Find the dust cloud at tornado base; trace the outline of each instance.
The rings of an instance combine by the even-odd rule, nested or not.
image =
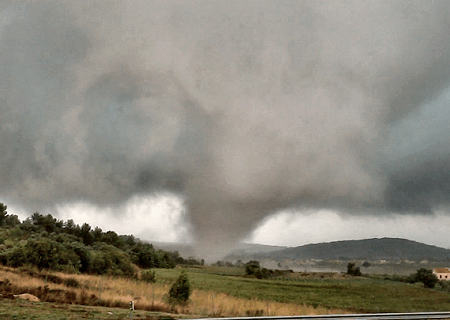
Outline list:
[[[219,251],[244,238],[267,217],[281,210],[295,208],[299,213],[327,209],[352,215],[429,214],[448,207],[450,172],[448,132],[450,63],[450,9],[446,1],[377,1],[331,1],[324,3],[313,1],[148,1],[76,2],[52,1],[18,3],[13,1],[1,4],[0,47],[0,144],[3,154],[0,158],[0,194],[2,201],[34,212],[82,202],[109,209],[118,216],[129,199],[167,192],[183,199],[188,224],[196,241],[206,250]]]

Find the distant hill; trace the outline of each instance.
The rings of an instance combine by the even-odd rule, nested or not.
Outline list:
[[[288,248],[289,247],[283,246],[276,246],[256,244],[244,243],[239,243],[236,247],[232,252],[233,255],[245,257],[250,255],[267,253]],[[195,251],[195,246],[194,244],[158,242],[153,240],[152,243],[155,248],[173,252],[173,251],[177,251],[181,256],[186,257],[197,257],[198,252]]]
[[[241,243],[240,243],[237,248],[232,252],[235,254],[245,254],[262,253],[266,253],[283,250],[289,248],[285,246],[283,246],[263,245],[259,244]]]
[[[395,238],[375,238],[373,239],[359,240],[339,241],[326,243],[310,244],[302,246],[273,251],[269,253],[260,253],[252,255],[252,258],[257,259],[291,260],[310,259],[335,260],[354,260],[359,259],[372,260],[396,260],[400,259],[417,261],[420,260],[439,261],[450,260],[450,250],[405,239]],[[239,252],[234,252],[233,257],[237,258]]]

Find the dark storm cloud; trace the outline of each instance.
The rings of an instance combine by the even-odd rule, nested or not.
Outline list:
[[[435,140],[431,128],[439,125],[447,137],[448,126],[420,116],[421,109],[446,109],[446,100],[441,98],[450,86],[450,32],[449,7],[446,1],[379,1],[375,3],[363,1],[197,1],[183,2],[171,1],[47,2],[10,3],[2,6],[0,61],[0,146],[3,154],[0,160],[0,195],[5,199],[34,211],[58,204],[85,201],[104,206],[124,203],[133,196],[168,190],[184,197],[195,236],[200,241],[213,244],[239,240],[268,215],[284,208],[318,209],[326,208],[355,213],[430,213],[449,204],[449,145]],[[420,124],[423,118],[427,126],[408,126],[409,121]]]

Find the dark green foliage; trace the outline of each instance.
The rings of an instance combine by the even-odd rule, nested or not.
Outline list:
[[[258,261],[253,260],[248,262],[244,265],[245,267],[245,274],[248,275],[253,275],[258,271],[261,269],[260,262]]]
[[[419,268],[415,274],[411,274],[407,279],[407,282],[413,283],[418,282],[422,282],[426,288],[434,288],[435,286],[439,281],[437,277],[433,274],[432,270],[431,270],[424,268]]]
[[[74,235],[78,233],[79,227],[80,226],[76,225],[72,219],[69,219],[68,221],[64,223],[64,229],[67,234],[71,234]]]
[[[347,274],[355,276],[361,276],[361,274],[360,267],[355,267],[355,263],[353,263],[349,262],[347,266]]]
[[[437,276],[433,274],[432,270],[422,268],[417,271],[418,279],[420,282],[424,283],[424,286],[428,288],[433,288],[438,282]]]
[[[189,300],[190,295],[192,291],[190,285],[187,275],[184,271],[183,271],[171,287],[168,294],[168,299],[170,304],[175,305],[177,304],[182,305],[186,304]]]
[[[443,280],[439,281],[437,288],[438,290],[446,292],[450,292],[450,281],[446,280]]]
[[[134,236],[132,235],[121,235],[123,236],[119,236],[123,241],[124,245],[129,246],[133,246],[136,242],[136,240]]]
[[[91,273],[98,274],[107,274],[115,276],[135,276],[135,271],[129,257],[126,253],[115,247],[104,243],[100,243],[95,246],[92,252],[92,258]]]
[[[93,244],[94,240],[94,238],[92,234],[91,233],[91,228],[89,224],[85,223],[84,223],[80,229],[79,236],[82,240],[84,244],[88,246]]]
[[[107,231],[107,232],[102,234],[101,238],[101,242],[105,242],[106,243],[114,246],[121,249],[124,243],[123,239],[122,239],[118,236],[116,232],[112,231]]]
[[[278,270],[273,270],[265,268],[261,268],[259,261],[253,260],[248,262],[244,265],[245,269],[245,274],[249,276],[254,276],[258,279],[267,279],[278,276],[282,275],[283,273]]]
[[[148,283],[155,283],[156,281],[156,276],[155,271],[154,271],[147,269],[145,270],[143,270],[141,274],[141,280]]]
[[[4,224],[7,214],[7,206],[2,203],[0,203],[0,226],[4,226]]]
[[[285,272],[278,270],[274,270],[265,268],[261,268],[260,262],[258,261],[253,260],[244,264],[245,270],[245,274],[254,276],[258,279],[268,279],[274,277],[283,276]]]
[[[156,268],[174,268],[176,264],[173,256],[178,256],[178,253],[175,254],[161,250],[156,251],[151,244],[147,244],[138,242],[131,247],[128,251],[133,262],[138,266],[145,269]]]
[[[47,239],[38,239],[40,240],[29,239],[24,247],[26,255],[26,262],[36,266],[40,269],[45,268],[54,268],[59,264],[56,258],[56,256],[61,250],[60,244],[52,242]]]
[[[170,253],[160,249],[156,252],[157,256],[157,261],[159,261],[159,266],[157,267],[164,268],[173,268],[177,265],[176,264],[172,257]]]
[[[30,218],[31,222],[35,228],[33,228],[37,231],[41,231],[43,230],[49,233],[56,232],[61,232],[63,227],[63,222],[58,220],[54,218],[49,214],[45,216],[37,212],[36,212]]]
[[[202,265],[202,262],[197,260],[193,257],[189,257],[188,259],[185,259],[180,256],[178,251],[173,251],[175,252],[167,252],[169,256],[170,257],[166,257],[169,258],[171,262],[169,263],[176,265]],[[203,263],[204,265],[204,260]]]
[[[86,273],[91,271],[92,261],[91,251],[85,246],[82,243],[78,242],[73,242],[69,243],[66,243],[65,246],[67,250],[72,252],[77,256],[79,260],[78,261],[77,271],[79,271],[83,273]]]
[[[410,282],[406,276],[402,275],[393,274],[393,275],[384,274],[383,279],[385,280],[401,282]]]
[[[73,272],[77,272],[81,269],[86,270],[89,268],[90,260],[88,251],[80,246],[82,244],[72,243],[61,243],[48,238],[40,238],[34,239],[32,238],[26,241],[22,242],[6,253],[6,264],[16,267],[27,265],[33,265],[40,269],[49,269]],[[83,258],[83,265],[81,262]]]
[[[7,210],[7,206],[2,203],[0,203],[0,227],[14,227],[18,225],[20,225],[20,221],[17,215],[8,215]]]
[[[32,265],[40,269],[49,269],[75,273],[109,274],[119,276],[135,276],[135,265],[145,269],[156,268],[173,268],[178,264],[201,264],[193,258],[185,259],[179,256],[179,252],[169,252],[162,250],[155,250],[151,244],[142,243],[132,235],[119,235],[113,231],[104,232],[98,227],[93,229],[85,222],[81,227],[72,220],[65,222],[53,218],[50,214],[44,215],[36,212],[22,222],[14,215],[8,215],[4,204],[0,203],[0,245],[0,264],[16,267]]]
[[[96,226],[92,232],[91,230],[91,232],[93,239],[94,242],[99,242],[101,239],[102,233],[103,233],[101,228],[97,227]]]
[[[417,273],[413,273],[415,274],[410,274],[410,275],[406,277],[405,282],[409,283],[413,283],[418,282]]]
[[[256,271],[254,274],[258,279],[267,279],[271,277],[273,272],[272,270],[266,268],[262,268],[262,269]]]

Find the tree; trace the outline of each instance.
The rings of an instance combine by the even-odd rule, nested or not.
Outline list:
[[[168,296],[169,303],[172,305],[180,304],[181,305],[187,304],[189,300],[190,295],[192,291],[190,285],[188,278],[185,272],[186,271],[182,271],[180,275],[175,282],[174,282],[169,291]]]
[[[64,229],[66,233],[71,234],[75,234],[77,228],[79,228],[79,226],[75,224],[74,220],[73,219],[69,219],[65,224],[64,222]]]
[[[125,236],[120,236],[124,242],[126,246],[132,247],[135,243],[136,245],[136,238],[132,235],[123,235]]]
[[[109,274],[113,276],[122,276],[135,277],[135,270],[130,259],[129,255],[123,251],[111,245],[104,243],[97,243],[93,245],[93,250],[90,251],[91,259],[90,272],[94,274]]]
[[[245,267],[245,271],[246,275],[253,275],[259,271],[261,270],[260,262],[255,260],[253,260],[248,262],[244,265]]]
[[[118,248],[122,248],[122,244],[124,244],[124,241],[118,236],[116,232],[112,231],[107,231],[107,232],[102,234],[102,236],[101,241],[114,246]]]
[[[88,246],[93,244],[94,240],[94,237],[91,232],[91,228],[89,224],[85,223],[84,223],[80,229],[79,236],[82,240],[84,244]]]
[[[253,274],[259,279],[266,279],[271,277],[273,272],[272,270],[265,268],[263,268],[258,270]]]
[[[2,203],[0,203],[0,227],[5,225],[4,224],[4,223],[7,216],[7,206]]]
[[[426,288],[434,288],[437,282],[439,281],[435,274],[433,274],[432,270],[422,268],[418,270],[417,269],[416,277],[417,281],[422,282]]]
[[[97,226],[97,227],[93,228],[95,229],[91,231],[92,237],[93,237],[93,241],[96,242],[101,241],[101,237],[103,232],[102,229]]]
[[[361,276],[361,274],[360,267],[355,267],[355,263],[349,262],[347,266],[347,274],[355,276]]]
[[[21,223],[17,215],[7,215],[4,220],[2,224],[8,227],[11,227],[20,226]]]

